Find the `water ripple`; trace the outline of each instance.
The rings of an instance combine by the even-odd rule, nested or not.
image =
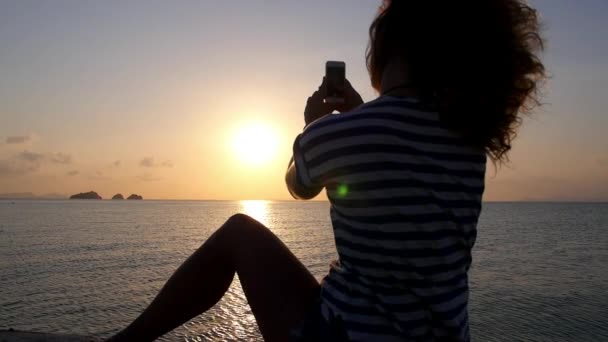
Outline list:
[[[0,243],[0,328],[108,336],[133,320],[153,298],[173,271],[230,215],[248,208],[272,229],[319,280],[327,273],[329,262],[337,257],[328,217],[328,203],[262,202],[242,206],[237,202],[141,202],[16,201],[10,206],[0,201],[1,234]],[[608,340],[608,235],[608,204],[484,204],[470,277],[471,291],[470,313],[472,334],[477,341],[597,341]],[[163,337],[160,341],[257,341],[262,339],[237,277],[226,295],[215,307]]]

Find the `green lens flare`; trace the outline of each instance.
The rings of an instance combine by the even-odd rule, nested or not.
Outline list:
[[[345,184],[340,184],[337,188],[337,193],[338,197],[346,197],[348,193],[348,186]]]

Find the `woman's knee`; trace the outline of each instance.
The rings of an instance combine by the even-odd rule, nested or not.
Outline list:
[[[231,216],[225,223],[222,227],[222,230],[229,235],[233,237],[240,238],[248,237],[252,234],[260,233],[266,229],[262,224],[253,218],[245,214],[238,213]]]
[[[226,222],[227,224],[242,225],[253,224],[258,222],[253,218],[245,214],[241,213],[235,213],[237,214],[233,214],[231,217],[230,216]]]

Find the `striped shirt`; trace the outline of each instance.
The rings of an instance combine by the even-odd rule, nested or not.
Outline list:
[[[293,144],[298,184],[310,188],[324,187],[331,204],[330,212],[339,259],[322,282],[321,307],[324,318],[340,317],[352,341],[432,341],[445,339],[459,341],[469,341],[468,312],[468,283],[467,272],[471,264],[471,251],[476,238],[476,226],[480,212],[484,183],[486,157],[483,149],[468,146],[460,135],[443,126],[438,114],[413,100],[383,96],[348,113],[327,116],[309,125]]]

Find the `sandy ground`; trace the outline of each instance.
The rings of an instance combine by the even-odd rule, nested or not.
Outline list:
[[[86,342],[99,342],[103,340],[91,337],[72,335],[63,335],[42,333],[34,332],[30,332],[7,330],[2,330],[0,333],[0,342]]]

